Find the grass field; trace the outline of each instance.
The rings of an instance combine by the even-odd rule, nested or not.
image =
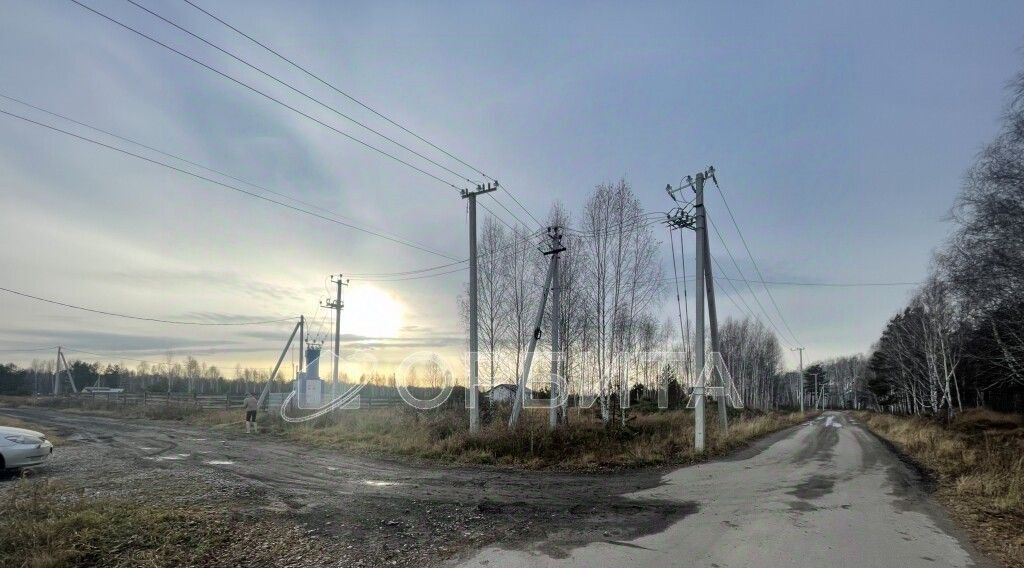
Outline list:
[[[1024,567],[1024,451],[1024,418],[1018,415],[1002,414],[984,410],[970,410],[946,423],[922,417],[903,417],[872,413],[859,413],[859,417],[872,431],[888,440],[934,475],[938,484],[936,495],[969,531],[980,546],[1001,559],[1009,566]]]

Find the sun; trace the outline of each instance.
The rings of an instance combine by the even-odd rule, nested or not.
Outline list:
[[[344,308],[341,317],[341,333],[378,338],[393,338],[399,336],[403,319],[403,305],[395,296],[373,286],[360,283],[353,284],[345,291]]]

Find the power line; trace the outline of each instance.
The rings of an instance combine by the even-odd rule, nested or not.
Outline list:
[[[751,286],[749,281],[745,283],[753,298],[770,325],[786,344],[790,343],[784,336],[772,319]],[[722,245],[726,251],[739,275],[743,279],[743,273],[737,261],[714,223],[709,215],[705,215],[709,225],[711,226]]]
[[[289,321],[294,321],[296,317],[292,317],[269,320],[242,322],[208,322],[182,321],[136,316],[94,309],[66,303],[36,296],[7,288],[0,287],[0,291],[26,298],[60,306],[87,312],[133,320],[153,322],[177,325],[206,326],[242,326],[278,323]]]
[[[397,156],[336,128],[271,95],[205,63],[167,44],[89,6],[84,4],[78,0],[68,0],[73,3],[119,26],[140,36],[177,54],[257,94],[329,129],[357,143],[458,191],[463,189],[454,184],[411,163]]]
[[[28,348],[20,349],[12,348],[0,349],[0,352],[11,353],[20,353],[33,352],[54,350],[58,348],[58,346],[48,346],[44,347]]]
[[[464,267],[460,267],[455,269],[432,274],[394,278],[351,278],[351,280],[359,282],[392,282],[432,278],[457,273],[468,270],[468,266]]]
[[[688,313],[685,326],[682,310],[682,301],[680,295],[678,272],[675,251],[674,240],[671,227],[669,227],[669,233],[670,247],[672,258],[672,262],[677,305],[677,309],[680,328],[680,332],[682,336],[682,347],[687,356],[686,360],[687,372],[689,371],[689,359],[688,346],[689,342],[688,319]],[[684,288],[686,283],[685,280],[685,269],[684,272]]]
[[[717,178],[713,176],[712,178],[720,196],[721,196],[729,216],[754,267],[762,284],[782,322],[784,326],[798,345],[803,345],[792,331],[784,315],[778,305],[768,286],[764,282],[764,277],[738,224],[725,196],[718,183]]]
[[[381,155],[410,168],[455,190],[461,192],[463,188],[392,154],[388,151],[340,130],[302,111],[298,108],[243,81],[227,74],[198,59],[132,27],[113,17],[84,4],[78,0],[69,0],[76,4],[131,32],[179,55],[224,78],[284,107],[297,114],[376,152]],[[481,204],[484,210],[493,215],[498,216],[494,212]],[[515,219],[524,224],[520,218]]]
[[[822,282],[800,281],[787,281],[765,280],[764,283],[770,286],[790,286],[813,287],[848,288],[871,287],[886,287],[917,286],[924,283],[920,281],[873,282]],[[739,282],[760,283],[760,280],[751,280],[742,278],[722,277],[715,278],[733,282]],[[668,282],[672,280],[671,278],[666,278],[662,280]],[[692,276],[689,280],[693,280]]]
[[[119,353],[100,353],[64,346],[63,349],[68,352],[92,355],[100,361],[110,361],[114,360],[138,362],[158,366],[169,366],[168,361],[157,361],[126,357]],[[248,367],[246,368],[260,370],[270,370],[269,367]],[[233,380],[226,377],[222,377],[228,380]]]
[[[369,281],[365,277],[378,277],[401,276],[426,273],[462,264],[468,263],[470,259],[466,258],[455,262],[432,266],[414,270],[394,272],[362,273],[347,273],[355,280]],[[478,257],[482,259],[500,260],[509,256],[520,249],[526,250],[527,245],[536,244],[529,240],[538,237],[540,232],[535,232],[508,244],[501,248],[487,253],[479,254]],[[436,275],[446,274],[455,272],[454,270]],[[457,270],[463,270],[468,269],[468,267],[464,267]]]
[[[390,137],[374,129],[301,90],[235,54],[219,46],[162,15],[140,4],[135,0],[125,0],[129,3],[226,55],[296,93],[364,129],[392,143],[451,174],[456,176],[469,183],[479,183],[445,166]]]
[[[725,282],[733,293],[724,295],[737,309],[741,313],[745,316],[761,322],[762,320],[746,301],[734,283],[728,279],[717,277],[713,277],[716,281],[721,280]],[[712,261],[715,265],[719,273],[724,273],[724,270],[717,259],[712,256]],[[744,307],[739,306],[733,298],[734,295],[739,298]],[[785,342],[787,341],[783,336],[782,340]]]
[[[30,103],[21,99],[0,92],[0,98],[2,98],[103,134],[193,166],[269,193],[312,208],[319,208],[340,219],[346,219],[354,222],[355,219],[337,213],[317,205],[224,172],[172,153],[153,147],[141,142],[75,119]],[[409,240],[379,228],[371,227],[372,231],[352,225],[347,226],[365,232],[374,236],[387,236],[404,244],[413,243]],[[418,249],[445,258],[456,260],[447,254],[432,250],[424,245],[418,245]]]
[[[365,277],[398,276],[410,275],[423,273],[458,265],[468,262],[468,259],[461,260],[446,264],[420,269],[407,271],[393,272],[365,273],[349,273],[349,276],[356,278]],[[482,257],[486,255],[479,255]]]
[[[482,176],[493,182],[498,182],[495,178],[418,134],[375,109],[303,66],[233,25],[203,8],[190,0],[184,0],[187,4],[254,43],[318,82],[415,138]],[[538,226],[543,227],[542,223],[505,187],[507,193],[513,200]],[[496,195],[491,197],[497,201]]]
[[[63,134],[161,166],[255,198],[333,223],[376,236],[383,239],[433,254],[438,254],[425,247],[351,224],[322,214],[285,203],[187,170],[120,148],[90,138],[10,112],[0,109],[0,113]]]

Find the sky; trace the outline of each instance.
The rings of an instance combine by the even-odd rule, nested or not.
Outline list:
[[[950,229],[947,217],[966,169],[998,128],[1009,79],[1024,66],[1024,4],[1019,2],[809,3],[728,2],[616,3],[218,2],[195,2],[500,182],[503,207],[530,223],[506,191],[541,220],[555,201],[576,213],[596,184],[625,178],[650,212],[671,208],[663,187],[713,164],[725,196],[765,280],[816,283],[914,282],[926,277],[932,253]],[[327,275],[408,271],[450,262],[468,255],[466,205],[453,188],[276,104],[71,2],[3,0],[0,36],[0,92],[312,204],[316,212],[401,238],[441,254],[425,252],[301,213],[10,117],[0,114],[0,287],[95,309],[160,319],[229,323],[305,315],[317,336],[331,329],[318,305],[331,291]],[[253,326],[178,326],[81,312],[0,292],[0,359],[24,364],[60,343],[82,360],[158,360],[189,355],[223,366],[271,367],[290,332],[291,322]],[[343,348],[367,347],[388,361],[419,350],[449,349],[465,343],[456,303],[468,276],[463,270],[442,277],[392,282],[351,281],[342,320]],[[753,289],[791,346],[805,345],[805,361],[868,351],[889,317],[904,305],[913,287],[771,286],[785,325],[758,284]],[[123,0],[80,1],[331,125],[455,182],[461,181],[286,89]],[[431,149],[179,0],[135,1],[424,154]],[[708,190],[708,210],[748,279],[757,276],[718,193]],[[0,97],[0,109],[121,147],[131,146]],[[720,291],[721,316],[738,316],[735,295],[756,306],[747,288]],[[480,199],[508,223],[516,222],[500,204]],[[435,152],[434,159],[469,175],[467,168]],[[660,310],[672,317],[676,307],[667,294]],[[274,199],[281,199],[221,177],[210,176]],[[733,277],[728,256],[713,251]],[[786,350],[787,365],[796,367],[796,354]],[[131,151],[169,162],[146,149]],[[663,263],[672,270],[666,241]]]

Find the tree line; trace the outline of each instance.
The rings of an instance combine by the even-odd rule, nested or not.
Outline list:
[[[673,402],[681,400],[680,392],[695,381],[693,324],[687,321],[682,330],[673,322],[675,307],[666,304],[670,282],[663,270],[664,247],[655,230],[666,231],[661,213],[645,212],[628,182],[623,180],[596,185],[575,217],[558,203],[548,212],[547,225],[563,227],[561,266],[561,312],[558,324],[563,353],[560,374],[566,381],[575,404],[593,398],[604,421],[625,420],[628,405],[656,401],[659,388],[668,385]],[[482,223],[478,249],[478,323],[481,390],[485,392],[500,384],[516,383],[521,376],[544,285],[548,258],[540,252],[546,245],[544,232],[532,233],[520,226],[508,228],[489,218]],[[783,353],[777,337],[758,320],[726,318],[720,325],[721,353],[746,404],[766,409],[799,405],[798,383],[783,372]],[[542,317],[541,340],[531,371],[531,390],[546,389],[551,369],[550,337],[550,302]],[[468,322],[468,303],[464,294],[460,300],[464,324]]]
[[[1024,220],[1024,72],[1011,83],[1011,94],[998,135],[983,149],[967,173],[950,215],[953,230],[936,254],[928,279],[913,295],[906,306],[888,322],[868,361],[868,392],[880,408],[904,413],[952,415],[970,406],[983,406],[1004,411],[1024,412]]]

